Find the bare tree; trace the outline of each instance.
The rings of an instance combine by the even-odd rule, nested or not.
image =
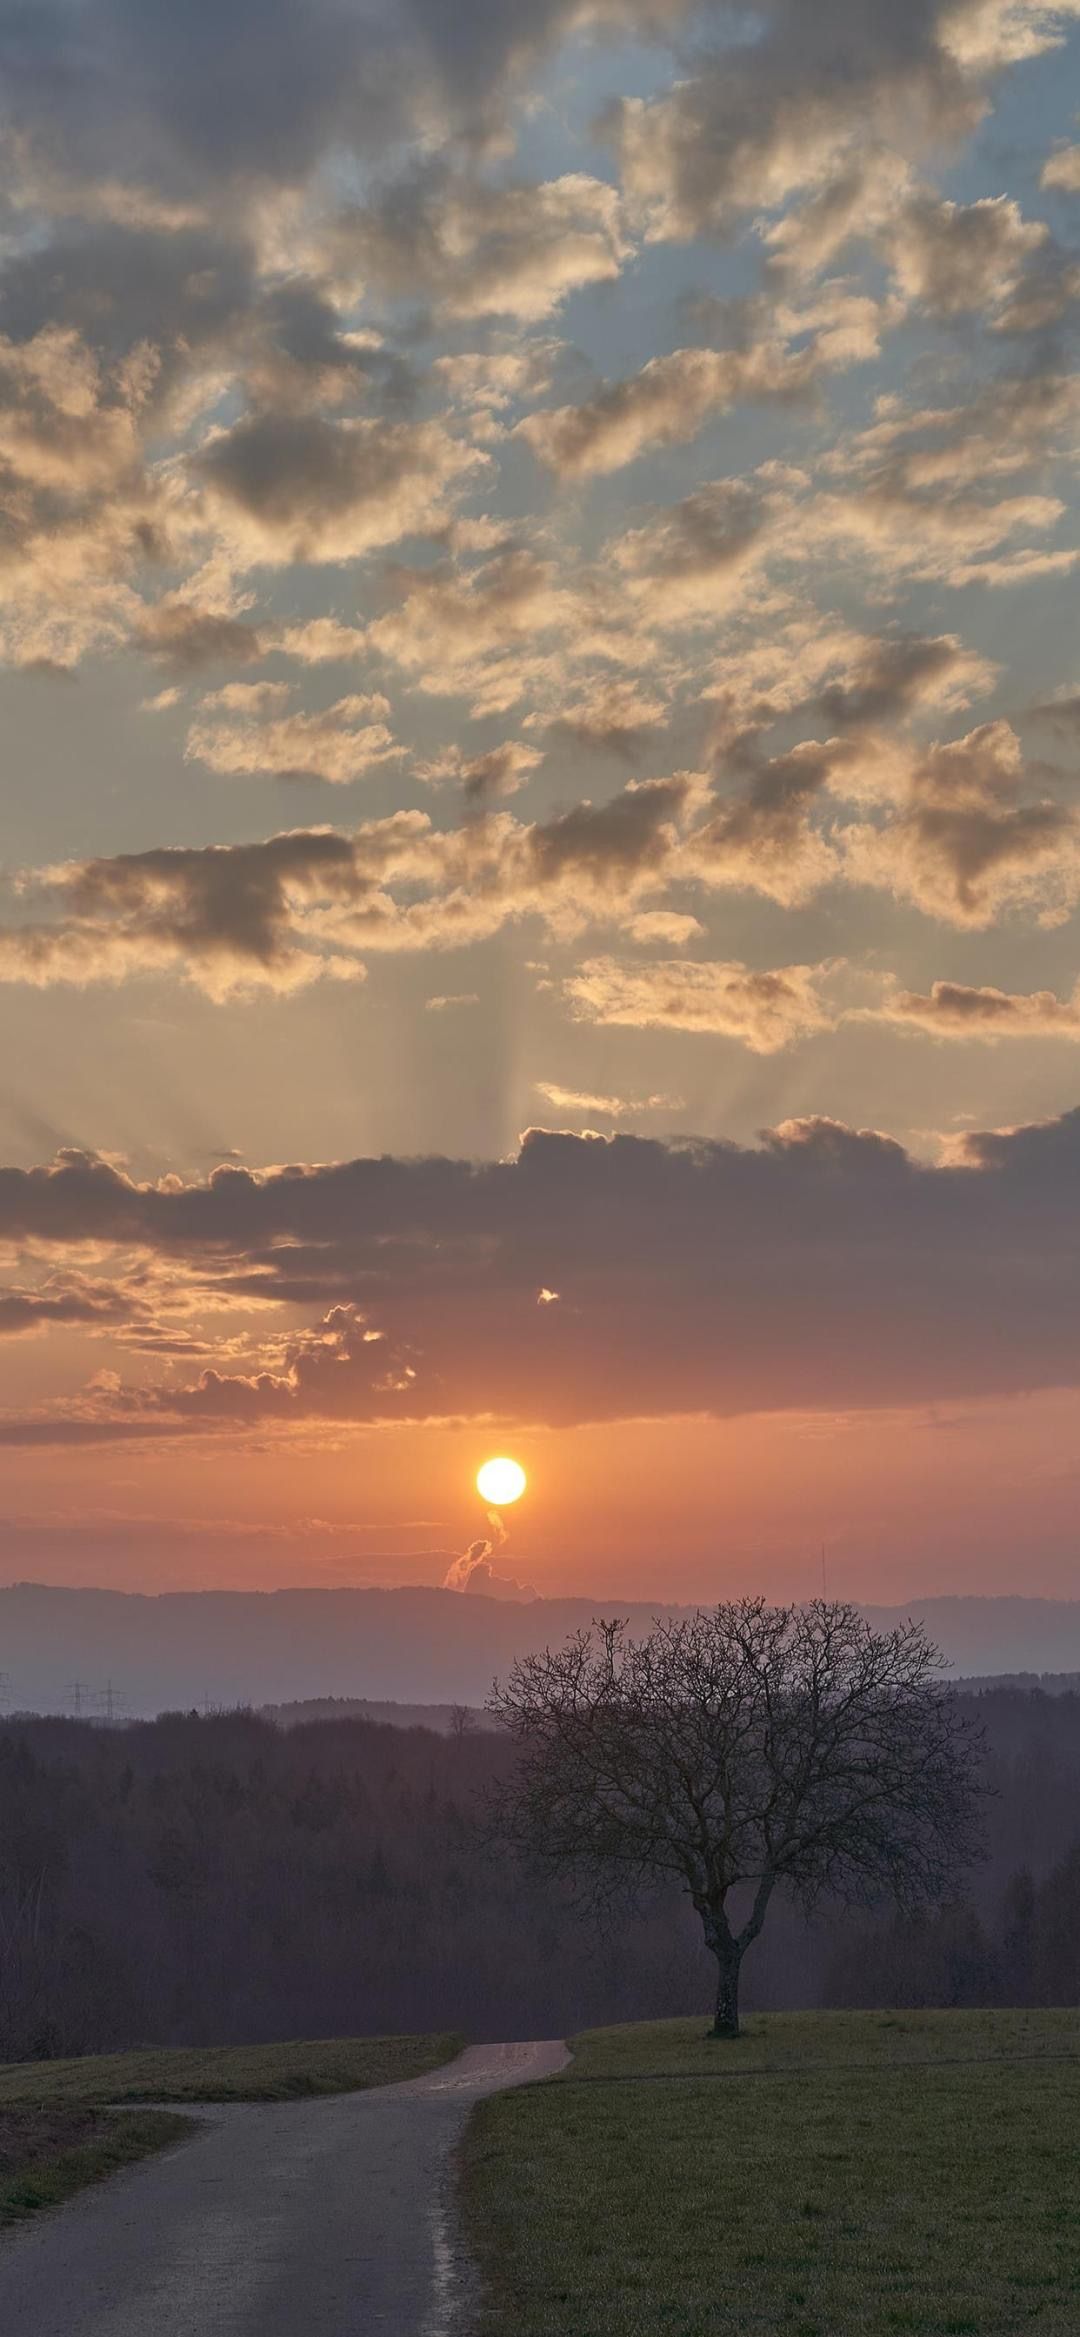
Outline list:
[[[738,2036],[740,1967],[781,1885],[809,1909],[824,1895],[865,1904],[886,1895],[905,1907],[936,1900],[979,1849],[981,1737],[957,1712],[940,1680],[944,1660],[916,1623],[878,1634],[847,1604],[818,1601],[807,1607],[770,1608],[763,1600],[745,1600],[675,1621],[657,1621],[648,1637],[632,1639],[620,1621],[599,1622],[560,1649],[520,1659],[488,1707],[519,1742],[517,1769],[497,1797],[499,1829],[542,1871],[573,1876],[595,1907],[673,1878],[690,1894],[718,1967],[714,2035]]]

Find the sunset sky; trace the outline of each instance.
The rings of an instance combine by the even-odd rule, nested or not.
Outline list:
[[[1080,0],[459,0],[0,0],[0,693],[4,773],[0,906],[0,1576],[130,1588],[435,1580],[484,1524],[472,1477],[488,1452],[517,1454],[531,1477],[500,1566],[537,1590],[675,1597],[829,1590],[879,1600],[950,1590],[1073,1593],[1080,1519],[1080,657],[1076,618],[1080,555]]]

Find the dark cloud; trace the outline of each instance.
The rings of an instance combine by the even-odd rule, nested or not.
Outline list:
[[[805,704],[805,711],[815,713],[834,731],[896,722],[924,703],[966,703],[968,690],[989,680],[992,672],[953,635],[933,637],[900,634],[867,640],[854,671],[840,681],[832,682]]]
[[[204,610],[181,600],[169,600],[151,606],[135,625],[134,643],[155,660],[182,674],[217,663],[241,665],[257,662],[263,653],[263,643],[257,628],[239,618]]]
[[[288,1336],[270,1367],[219,1367],[174,1392],[117,1391],[97,1405],[109,1420],[213,1425],[487,1414],[556,1422],[634,1415],[891,1405],[1080,1383],[1080,1110],[1046,1125],[966,1138],[943,1166],[925,1166],[888,1138],[820,1121],[786,1123],[758,1148],[530,1133],[512,1161],[382,1160],[254,1172],[227,1166],[202,1183],[140,1186],[100,1160],[68,1155],[49,1170],[0,1172],[0,1238],[41,1243],[125,1245],[217,1293],[322,1307],[313,1330]],[[559,1292],[559,1305],[537,1306],[543,1289]]]
[[[529,914],[560,932],[599,922],[634,930],[640,905],[667,887],[680,866],[681,831],[699,801],[701,782],[683,776],[630,784],[604,803],[580,802],[546,820],[527,823],[481,808],[458,828],[439,832],[425,813],[402,811],[350,831],[297,830],[248,845],[162,848],[67,864],[23,876],[20,895],[38,916],[0,927],[0,979],[40,987],[110,981],[161,971],[177,971],[217,1000],[260,987],[287,993],[318,979],[363,979],[363,953],[457,948],[486,937]],[[280,711],[285,685],[232,683],[208,702],[228,719],[193,724],[187,752],[233,773],[272,769],[343,781],[388,754],[378,702],[352,697],[311,718]],[[515,767],[498,756],[472,775],[487,784]],[[516,769],[529,769],[537,757],[523,749]]]
[[[4,57],[4,109],[57,205],[76,202],[84,181],[164,191],[178,200],[202,201],[211,192],[265,180],[288,188],[301,183],[337,151],[386,154],[403,135],[439,124],[447,134],[482,139],[498,126],[504,93],[551,41],[575,24],[644,26],[677,16],[678,8],[655,0],[478,0],[451,12],[437,0],[326,0],[231,0],[225,16],[213,0],[187,0],[180,12],[165,0],[5,0],[0,13],[0,49]]]
[[[192,462],[192,471],[220,503],[226,523],[231,513],[239,526],[239,549],[253,562],[344,560],[412,533],[430,533],[445,522],[447,490],[483,465],[483,457],[434,423],[394,423],[355,419],[336,421],[317,415],[266,414],[249,417],[214,439]]]
[[[1080,826],[1072,809],[1046,797],[1024,800],[1025,771],[1019,741],[1008,723],[999,721],[981,725],[962,739],[934,745],[912,763],[906,799],[896,816],[880,827],[855,827],[845,837],[849,870],[856,880],[894,891],[931,915],[960,926],[987,927],[1012,905],[1035,905],[1047,921],[1060,921],[1080,895]]]
[[[733,762],[743,779],[738,792],[701,825],[690,841],[687,857],[694,871],[712,886],[746,887],[789,906],[813,892],[837,872],[838,861],[832,846],[812,820],[813,807],[846,757],[843,743],[804,741],[789,752],[764,760],[751,749],[734,752]]]
[[[815,200],[851,175],[856,154],[884,146],[914,154],[972,131],[983,113],[987,78],[1014,58],[1047,45],[1075,12],[1071,0],[1056,8],[1037,0],[907,0],[905,7],[869,6],[862,0],[766,0],[749,16],[727,7],[708,14],[698,58],[672,89],[655,98],[626,98],[613,109],[608,122],[629,191],[647,213],[653,235],[688,237],[704,231],[730,235],[747,212],[770,212],[796,194]],[[849,213],[840,200],[840,234]]]
[[[54,1326],[90,1327],[123,1321],[128,1311],[128,1302],[122,1293],[107,1286],[76,1280],[69,1285],[38,1290],[0,1289],[0,1338],[18,1337]]]
[[[157,395],[189,369],[192,358],[219,350],[231,342],[257,299],[257,262],[248,241],[203,224],[173,230],[90,218],[82,224],[64,222],[47,237],[9,254],[0,274],[0,329],[22,343],[52,325],[75,331],[107,361],[119,362],[141,343],[157,353]]]

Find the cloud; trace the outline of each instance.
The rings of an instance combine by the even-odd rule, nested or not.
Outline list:
[[[557,564],[515,544],[470,570],[441,564],[431,569],[406,571],[399,579],[401,602],[369,627],[369,643],[401,669],[426,694],[468,697],[475,717],[506,714],[526,695],[552,685],[554,646],[585,616],[580,599],[560,580]]]
[[[1080,897],[1080,827],[1072,810],[1047,798],[1022,799],[1025,774],[1020,742],[1008,722],[1001,720],[980,726],[959,740],[933,745],[909,766],[906,797],[896,816],[877,828],[856,825],[844,838],[849,876],[856,881],[890,890],[935,917],[961,927],[983,928],[1014,907],[1032,907],[1044,922],[1059,922]]]
[[[624,97],[607,118],[630,204],[652,239],[733,234],[747,213],[774,213],[796,196],[814,200],[854,171],[861,151],[884,147],[908,156],[959,139],[974,129],[985,109],[985,80],[1010,62],[1052,46],[1077,12],[1076,0],[1052,8],[1037,0],[914,0],[902,10],[865,6],[865,0],[823,0],[811,10],[800,0],[765,0],[752,19],[737,25],[668,90],[653,98]]]
[[[841,741],[804,741],[789,752],[761,762],[751,754],[748,758],[752,774],[738,795],[715,810],[688,838],[685,855],[687,872],[711,887],[747,888],[790,908],[838,875],[840,863],[833,842],[812,822],[812,809],[840,763],[851,756]]]
[[[1028,1038],[1060,1037],[1080,1041],[1080,986],[1067,1001],[1048,991],[1023,994],[1008,993],[992,986],[976,987],[943,980],[935,982],[926,995],[896,989],[879,1011],[880,1019],[912,1027],[941,1039],[995,1042],[1003,1038]]]
[[[1028,718],[1047,725],[1061,738],[1071,743],[1080,733],[1080,693],[1066,691],[1061,697],[1027,708]]]
[[[1040,183],[1043,188],[1070,193],[1080,192],[1080,145],[1062,147],[1049,157],[1041,175]]]
[[[611,472],[633,461],[649,449],[692,439],[707,420],[740,402],[799,398],[807,392],[817,370],[813,351],[791,352],[779,338],[745,349],[683,348],[649,361],[637,374],[603,387],[581,404],[540,411],[519,422],[515,434],[526,441],[540,460],[567,481]]]
[[[290,0],[234,0],[228,41],[210,0],[190,0],[182,27],[166,0],[49,0],[28,20],[15,0],[6,0],[0,30],[9,63],[3,90],[5,124],[18,132],[20,160],[39,197],[77,217],[86,185],[103,190],[108,213],[182,223],[189,212],[242,215],[268,195],[286,206],[344,151],[370,164],[394,158],[402,140],[461,142],[476,151],[500,142],[525,77],[567,33],[588,28],[597,34],[657,30],[680,14],[672,0],[509,0],[495,9],[481,1],[449,15],[441,0],[418,0],[406,11],[386,0],[344,9],[333,0],[311,0],[300,20]]]
[[[746,577],[767,552],[771,541],[770,519],[779,507],[756,479],[719,479],[705,483],[677,504],[615,540],[612,554],[629,591],[654,623],[665,626],[720,616],[744,591]]]
[[[176,972],[217,1001],[266,988],[285,995],[320,979],[362,980],[365,954],[453,949],[487,938],[526,915],[540,918],[551,932],[570,938],[591,922],[632,928],[644,905],[666,887],[677,865],[682,833],[701,799],[701,780],[687,774],[631,784],[604,803],[581,802],[545,820],[526,824],[503,812],[472,816],[458,829],[438,831],[425,813],[402,811],[344,832],[326,828],[293,831],[250,845],[162,848],[22,873],[17,897],[39,913],[0,929],[0,980],[36,986],[116,981],[148,973]],[[253,695],[263,704],[266,685],[229,685],[229,700]],[[244,737],[260,725],[239,723]]]
[[[1029,265],[1050,241],[1050,231],[1042,221],[1025,221],[1017,203],[1008,197],[984,198],[967,205],[942,200],[922,190],[905,203],[888,237],[891,260],[901,292],[936,317],[948,319],[976,311],[1001,308],[1014,297]]]
[[[797,517],[804,554],[847,545],[854,556],[873,563],[893,589],[904,575],[942,580],[958,588],[974,582],[1013,584],[1071,568],[1079,556],[1074,548],[1047,552],[1041,546],[1012,549],[1010,539],[1024,535],[1044,537],[1059,526],[1067,507],[1058,495],[1028,489],[1001,495],[998,484],[1036,465],[1044,475],[1048,459],[1060,458],[1074,436],[1080,405],[1077,381],[1054,367],[1034,366],[1026,374],[1001,376],[950,406],[909,409],[891,395],[878,401],[877,419],[851,442],[842,442],[825,458],[824,471],[845,480],[840,492],[827,488],[801,504]]]
[[[369,419],[265,414],[247,418],[212,439],[191,461],[192,475],[201,482],[240,559],[252,565],[349,560],[415,533],[430,534],[446,522],[454,492],[481,468],[486,458],[434,422],[394,423]]]
[[[583,1093],[552,1082],[534,1082],[536,1092],[557,1111],[570,1113],[575,1116],[594,1115],[609,1119],[620,1119],[648,1112],[682,1110],[682,1099],[661,1094],[635,1098],[608,1094]],[[551,1293],[546,1302],[550,1303]]]
[[[121,1324],[131,1308],[126,1295],[116,1287],[81,1276],[54,1277],[42,1289],[0,1288],[0,1339],[32,1335],[53,1326],[84,1329]]]
[[[375,207],[340,213],[324,244],[331,267],[346,267],[384,293],[412,301],[427,298],[443,318],[468,320],[496,314],[534,323],[548,317],[572,291],[616,280],[631,249],[623,231],[618,191],[604,182],[578,172],[538,184],[489,184],[457,178],[436,166],[414,179],[392,185]]]
[[[169,498],[142,462],[140,422],[157,371],[154,353],[147,349],[115,367],[104,364],[76,331],[50,324],[19,343],[0,334],[0,491],[3,501],[3,530],[0,539],[0,649],[12,663],[71,665],[91,647],[111,647],[123,640],[139,607],[129,584],[133,569],[151,548],[163,559],[169,550]]]
[[[596,679],[554,717],[551,726],[585,747],[627,755],[665,727],[670,710],[665,699],[642,685],[627,679]]]
[[[712,745],[719,760],[754,770],[758,737],[778,723],[821,726],[848,736],[858,728],[906,725],[928,707],[960,712],[994,684],[999,669],[952,634],[930,635],[900,629],[878,634],[862,633],[833,615],[820,615],[805,603],[795,610],[782,598],[776,610],[766,609],[761,622],[741,635],[728,635],[713,662],[703,698],[715,708]]]
[[[371,769],[403,755],[387,724],[390,703],[382,694],[348,695],[317,714],[282,710],[290,694],[287,685],[232,685],[202,704],[238,715],[238,721],[195,720],[188,732],[184,759],[201,762],[214,771],[229,776],[259,774],[315,778],[336,786],[350,783]]]
[[[322,617],[283,627],[274,635],[273,646],[277,652],[307,665],[350,660],[359,655],[365,647],[366,637],[363,628],[345,625],[333,617]]]
[[[579,972],[563,985],[577,1018],[604,1025],[703,1032],[738,1039],[756,1054],[771,1054],[831,1026],[833,1019],[818,995],[822,970],[797,965],[766,972],[753,971],[743,964],[668,960],[635,965],[606,956],[585,960]]]
[[[942,581],[958,589],[974,582],[992,581],[998,568],[1003,582],[1017,582],[1053,570],[1059,561],[1028,550],[1001,554],[1001,547],[1017,534],[1041,535],[1059,525],[1066,507],[1058,497],[1032,493],[989,499],[938,479],[913,492],[899,475],[900,466],[889,465],[848,494],[819,494],[801,513],[805,549],[845,546],[895,580],[907,570],[915,577]],[[1071,567],[1080,555],[1072,549],[1060,557]]]
[[[497,1571],[492,1564],[492,1540],[476,1539],[447,1569],[442,1588],[464,1594],[474,1594],[518,1603],[529,1602],[538,1596],[535,1589]],[[501,1523],[496,1512],[491,1512],[492,1520]]]
[[[480,804],[508,797],[518,792],[544,760],[543,753],[521,741],[507,740],[500,745],[476,756],[468,756],[458,747],[450,747],[433,760],[415,765],[417,778],[438,786],[450,781],[459,785],[467,803]]]
[[[654,910],[638,912],[628,920],[626,929],[630,938],[642,945],[658,944],[669,947],[683,947],[703,935],[704,929],[699,920],[690,913]]]
[[[354,954],[322,948],[316,920],[312,933],[306,929],[319,906],[376,883],[375,869],[393,865],[398,844],[407,864],[416,825],[402,814],[363,846],[329,831],[297,833],[252,846],[171,848],[67,864],[40,874],[36,888],[55,912],[52,919],[0,930],[0,979],[35,985],[113,981],[148,972],[175,971],[216,999],[257,987],[289,992],[322,976],[361,978],[364,970]]]
[[[892,395],[879,399],[875,421],[847,445],[842,444],[828,460],[831,471],[847,471],[913,501],[926,490],[948,494],[1012,475],[1045,460],[1070,442],[1080,415],[1080,388],[1075,377],[1044,363],[1017,374],[998,375],[969,395],[942,406],[908,406]]]
[[[432,372],[454,403],[473,410],[474,426],[480,421],[489,432],[507,408],[518,402],[526,402],[550,390],[554,371],[565,352],[565,344],[550,338],[531,338],[517,348],[471,351],[439,356],[434,360]]]
[[[263,643],[258,629],[240,618],[200,608],[182,600],[170,599],[148,609],[138,617],[134,630],[135,643],[156,660],[179,672],[191,672],[213,663],[245,664],[256,662],[263,655]]]
[[[914,1159],[892,1138],[818,1119],[787,1122],[755,1146],[530,1132],[515,1157],[497,1162],[380,1159],[256,1172],[228,1165],[205,1180],[140,1184],[96,1159],[68,1154],[49,1169],[0,1171],[0,1238],[52,1247],[121,1245],[221,1297],[314,1310],[311,1329],[285,1333],[273,1363],[213,1367],[185,1384],[110,1388],[80,1399],[81,1412],[8,1421],[4,1435],[171,1433],[179,1428],[270,1429],[297,1422],[439,1417],[564,1422],[632,1416],[890,1406],[1080,1384],[1079,1112],[1043,1124],[965,1135],[938,1167]],[[540,1290],[558,1291],[559,1305],[537,1305]]]

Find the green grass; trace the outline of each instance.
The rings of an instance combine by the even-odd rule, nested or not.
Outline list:
[[[125,2053],[41,2062],[0,2064],[0,2106],[157,2101],[184,2102],[272,2101],[361,2090],[418,2076],[455,2057],[465,2040],[456,2033],[433,2034],[291,2042],[253,2046],[145,2049]]]
[[[25,2220],[39,2210],[62,2203],[75,2192],[150,2153],[179,2140],[190,2131],[191,2121],[167,2112],[142,2111],[119,2115],[79,2103],[0,2110],[0,2229]]]
[[[479,2337],[842,2337],[1075,2337],[1080,2320],[1080,2017],[1076,2012],[774,2015],[751,2020],[737,2045],[707,2042],[703,2020],[592,2032],[575,2041],[575,2064],[564,2078],[482,2102],[469,2125],[463,2155],[467,2225],[486,2280]]]

